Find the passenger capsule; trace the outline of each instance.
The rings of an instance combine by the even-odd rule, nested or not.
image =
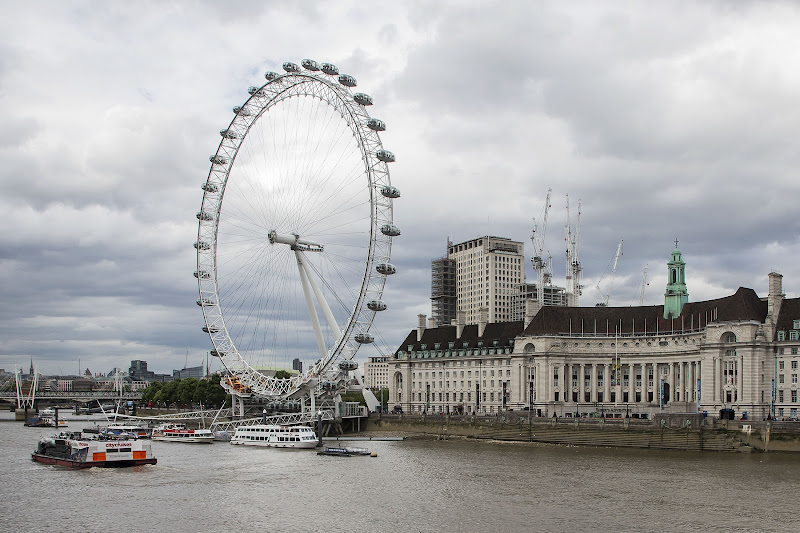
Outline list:
[[[359,343],[364,344],[368,344],[374,342],[374,338],[372,335],[365,333],[360,333],[355,335],[354,339]]]
[[[345,74],[341,74],[338,78],[339,83],[345,86],[350,87],[355,87],[357,84],[356,80],[353,76]]]
[[[280,76],[277,72],[269,71],[264,74],[265,79],[269,81],[272,81],[276,79]]]
[[[209,243],[204,241],[198,241],[194,243],[194,247],[199,250],[209,250],[211,247]]]
[[[212,163],[217,164],[225,165],[228,161],[228,159],[222,156],[218,155],[214,155],[209,157],[209,159]]]
[[[353,95],[353,97],[355,102],[359,104],[364,106],[368,106],[373,104],[373,99],[369,95],[362,93],[357,93]]]
[[[203,221],[211,221],[213,220],[213,216],[207,212],[201,211],[196,214],[197,219]]]
[[[380,263],[376,265],[376,271],[381,274],[386,275],[391,275],[396,273],[396,269],[392,264],[388,263]]]
[[[215,326],[210,327],[206,326],[202,326],[202,331],[206,333],[216,333],[220,331],[220,328],[219,328]]]
[[[195,271],[193,276],[199,279],[208,279],[210,278],[210,274],[206,271]]]
[[[322,63],[321,68],[322,72],[329,75],[338,75],[339,73],[338,67],[332,64],[328,63]]]
[[[339,368],[344,371],[349,371],[356,370],[359,366],[358,362],[351,360],[347,360],[339,363]],[[358,333],[355,337],[357,341],[358,339],[360,335],[365,335],[371,338],[371,336],[367,334],[363,333]]]
[[[390,151],[386,150],[380,150],[375,153],[377,157],[380,161],[387,162],[395,162],[396,158],[394,153]]]
[[[381,194],[385,197],[395,199],[401,196],[399,189],[393,186],[389,185],[385,185],[385,186],[381,188]]]
[[[282,66],[285,71],[289,73],[295,72],[299,72],[300,71],[300,67],[296,64],[291,62],[284,62]]]
[[[387,305],[383,301],[379,300],[370,300],[367,304],[368,309],[378,312],[379,311],[383,311],[387,309]]]
[[[216,357],[223,357],[225,354],[225,352],[221,352],[216,350],[211,350],[210,353],[211,356]]]
[[[384,235],[388,236],[393,237],[399,236],[401,233],[400,229],[396,226],[388,223],[381,226],[381,231]]]
[[[236,132],[229,129],[223,129],[225,130],[220,130],[220,134],[223,138],[230,139],[236,139],[240,136]]]
[[[237,114],[237,115],[246,116],[252,116],[253,112],[247,108],[242,106],[236,106],[233,108],[233,112]]]
[[[301,62],[302,67],[303,67],[308,70],[314,71],[318,71],[320,70],[319,66],[316,61],[309,59],[303,59]]]
[[[196,301],[197,305],[202,307],[206,306],[210,306],[214,305],[213,301],[207,298],[201,298]]]
[[[257,92],[259,96],[263,96],[264,94],[262,90],[261,92],[261,87],[256,86],[252,86],[248,88],[248,93],[252,95],[256,95]]]
[[[217,185],[207,182],[200,187],[204,190],[204,191],[214,193],[218,191],[219,189]]]
[[[370,118],[367,123],[367,126],[371,129],[375,131],[385,131],[386,127],[385,123],[381,120],[376,118]]]
[[[333,381],[322,381],[320,385],[322,389],[328,391],[332,391],[337,389],[337,383]]]

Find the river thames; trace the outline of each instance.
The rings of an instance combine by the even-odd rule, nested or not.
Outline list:
[[[655,531],[800,531],[797,494],[800,487],[800,454],[779,454],[658,451],[453,440],[447,441],[414,440],[352,443],[378,453],[378,457],[325,457],[309,451],[231,446],[223,442],[205,445],[153,442],[157,465],[121,469],[91,469],[76,471],[35,463],[29,458],[39,438],[53,433],[53,429],[24,427],[5,412],[0,413],[0,524],[2,531],[254,531],[307,532]],[[71,431],[90,425],[86,422],[72,421]]]

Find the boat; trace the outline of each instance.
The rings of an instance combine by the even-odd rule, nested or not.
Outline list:
[[[36,450],[32,454],[32,460],[46,464],[62,466],[80,469],[94,467],[126,467],[157,463],[156,458],[152,455],[150,443],[137,440],[117,440],[85,439],[80,432],[62,432],[51,437],[42,438],[39,442]]]
[[[300,448],[307,449],[316,447],[319,441],[312,427],[300,425],[294,426],[288,426],[261,424],[242,426],[237,427],[230,441],[231,445],[241,445],[286,448]]]
[[[367,456],[367,455],[375,457],[378,454],[368,451],[367,449],[358,447],[325,447],[316,453],[319,455],[338,456],[344,457],[361,456]]]
[[[151,437],[152,440],[189,443],[212,443],[215,439],[213,432],[208,429],[188,429],[184,426],[179,424],[168,424],[157,427],[153,431]]]
[[[111,438],[132,439],[150,438],[149,432],[147,428],[140,426],[133,425],[111,424],[100,431],[100,435]]]
[[[67,428],[67,422],[61,418],[56,423],[55,414],[55,410],[52,408],[46,408],[41,410],[38,416],[30,417],[24,424],[25,426],[32,427],[50,427]]]

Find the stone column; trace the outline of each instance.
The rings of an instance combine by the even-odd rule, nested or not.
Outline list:
[[[713,362],[713,381],[712,385],[713,389],[713,401],[715,405],[719,403],[720,388],[719,381],[719,361],[717,357],[714,357]]]
[[[604,403],[608,404],[610,401],[610,390],[611,374],[610,370],[611,364],[604,364],[603,367],[604,371],[604,375],[603,392],[604,392],[603,399]]]
[[[590,399],[593,403],[598,401],[597,394],[597,364],[592,364],[591,374],[590,393],[591,394]]]
[[[579,372],[579,388],[578,397],[579,403],[585,402],[585,396],[584,398],[585,390],[584,374],[585,372],[585,364],[578,364]]]

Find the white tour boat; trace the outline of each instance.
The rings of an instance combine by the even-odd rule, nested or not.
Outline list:
[[[187,429],[185,426],[177,424],[168,424],[154,429],[151,435],[152,440],[189,443],[212,443],[215,439],[213,432],[208,429]]]
[[[126,467],[157,463],[156,458],[152,455],[150,443],[137,440],[117,440],[87,439],[82,437],[81,432],[75,432],[69,433],[63,432],[52,437],[42,438],[32,456],[33,460],[41,463],[82,469],[92,467]]]
[[[319,441],[312,427],[306,426],[288,426],[257,424],[255,425],[237,427],[230,443],[234,445],[242,445],[287,448],[315,448]]]

